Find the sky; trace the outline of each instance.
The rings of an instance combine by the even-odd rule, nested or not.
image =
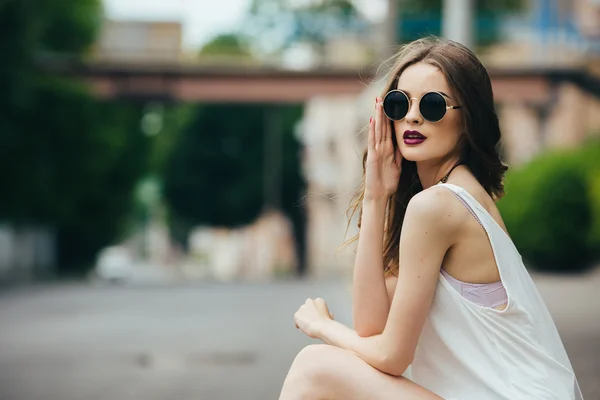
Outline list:
[[[118,20],[155,20],[178,21],[183,24],[183,46],[189,49],[198,48],[218,34],[232,30],[241,22],[247,11],[251,0],[104,0],[104,4],[108,18]],[[385,11],[385,0],[356,0],[355,2],[361,11],[372,20],[380,19]]]

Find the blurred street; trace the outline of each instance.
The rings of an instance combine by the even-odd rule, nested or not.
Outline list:
[[[275,399],[294,356],[304,346],[312,342],[293,327],[292,315],[306,297],[324,297],[338,320],[350,323],[350,285],[343,282],[284,282],[272,284],[183,284],[147,283],[117,286],[66,284],[8,289],[0,293],[0,400],[98,400],[161,399],[180,400],[203,399]],[[554,316],[575,368],[586,400],[600,398],[600,304],[597,287],[600,283],[600,269],[582,277],[536,276],[536,281]]]

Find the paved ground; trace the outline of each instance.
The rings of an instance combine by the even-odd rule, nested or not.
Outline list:
[[[115,400],[268,399],[276,399],[284,377],[297,351],[312,341],[293,328],[292,315],[306,297],[322,296],[327,299],[336,318],[347,324],[350,320],[349,286],[340,283],[314,282],[291,282],[274,284],[214,284],[119,286],[59,285],[6,290],[0,294],[0,400]],[[537,277],[537,282],[558,324],[580,381],[586,400],[600,400],[600,271],[586,278]]]

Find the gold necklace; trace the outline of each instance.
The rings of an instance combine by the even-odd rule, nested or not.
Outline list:
[[[460,165],[461,165],[461,163],[460,161],[456,163],[450,170],[439,182],[442,183],[446,183],[451,173],[454,169]]]

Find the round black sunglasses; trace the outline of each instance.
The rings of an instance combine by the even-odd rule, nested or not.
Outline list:
[[[440,121],[445,115],[447,110],[460,109],[461,105],[452,106],[448,106],[445,97],[439,92],[432,91],[426,93],[420,98],[419,105],[419,111],[424,120],[434,123]],[[416,98],[411,98],[404,92],[400,90],[392,90],[385,95],[383,102],[383,108],[384,112],[389,119],[394,121],[401,120],[406,116],[411,106],[411,100],[419,100]]]

